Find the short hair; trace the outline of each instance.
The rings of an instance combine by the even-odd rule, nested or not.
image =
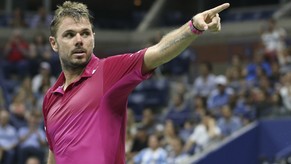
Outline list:
[[[212,63],[208,61],[203,61],[201,64],[207,67],[208,71],[211,72],[213,71]]]
[[[76,21],[80,21],[81,18],[84,18],[89,20],[91,24],[92,28],[92,32],[94,27],[93,24],[93,17],[90,13],[86,5],[82,3],[77,2],[65,1],[61,6],[57,6],[57,8],[55,11],[53,19],[51,22],[50,26],[50,30],[51,36],[56,36],[57,31],[60,23],[62,19],[63,19],[66,17],[70,17],[74,19]]]

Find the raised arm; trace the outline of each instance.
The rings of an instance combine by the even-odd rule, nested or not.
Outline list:
[[[193,17],[191,24],[188,22],[179,28],[169,33],[162,38],[159,43],[151,47],[149,47],[145,54],[144,59],[143,70],[143,74],[171,60],[177,56],[195,40],[199,36],[191,31],[191,26],[202,31],[209,30],[213,32],[217,32],[220,31],[221,27],[219,13],[230,6],[229,2],[221,5],[198,14]]]

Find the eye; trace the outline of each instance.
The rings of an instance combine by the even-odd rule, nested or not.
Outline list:
[[[81,35],[84,37],[88,37],[91,33],[87,31],[83,32]]]
[[[74,35],[73,33],[69,32],[65,34],[64,37],[68,38],[72,38]]]

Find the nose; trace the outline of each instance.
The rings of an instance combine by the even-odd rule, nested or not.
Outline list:
[[[78,32],[76,35],[76,42],[75,46],[82,46],[83,45],[83,41],[82,37]]]

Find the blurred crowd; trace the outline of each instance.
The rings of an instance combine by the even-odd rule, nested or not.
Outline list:
[[[214,74],[213,63],[206,61],[197,63],[199,72],[195,77],[191,76],[191,65],[195,57],[191,47],[183,52],[179,57],[159,68],[155,71],[152,78],[137,86],[129,98],[126,144],[126,158],[128,163],[187,163],[190,157],[206,150],[211,145],[216,144],[250,123],[261,118],[291,115],[291,63],[290,48],[287,41],[287,35],[284,29],[277,26],[275,20],[269,19],[262,27],[258,36],[260,42],[251,55],[233,54],[227,68],[218,74]],[[41,7],[39,11],[29,22],[24,19],[21,10],[16,9],[11,17],[1,18],[1,25],[16,28],[11,36],[5,43],[0,52],[0,161],[4,164],[18,163],[23,164],[37,164],[44,163],[47,149],[41,110],[43,97],[48,88],[54,83],[60,72],[60,66],[57,55],[53,53],[47,40],[48,36],[40,32],[36,32],[32,40],[25,39],[20,28],[47,28],[51,18]]]
[[[233,54],[223,70],[219,73],[215,74],[213,68],[215,64],[208,61],[203,61],[198,63],[198,74],[192,80],[190,75],[189,66],[195,58],[195,53],[191,52],[191,48],[182,53],[178,58],[168,63],[156,70],[152,78],[140,84],[129,98],[127,140],[126,144],[127,160],[131,163],[146,163],[154,161],[158,163],[189,163],[189,158],[199,154],[237,132],[242,128],[255,121],[264,118],[289,117],[291,114],[291,75],[290,48],[286,31],[277,25],[276,20],[270,18],[262,26],[257,35],[259,42],[255,47],[251,55],[237,54]]]
[[[16,8],[11,15],[0,15],[0,27],[8,27],[12,29],[8,39],[2,42],[0,56],[0,163],[7,164],[39,164],[44,163],[47,149],[47,144],[45,134],[43,127],[42,111],[42,99],[47,89],[55,82],[56,78],[60,72],[60,65],[58,60],[58,56],[53,53],[48,42],[48,37],[42,32],[37,29],[48,29],[52,17],[46,13],[44,8],[40,7],[37,14],[31,15],[28,20],[20,8]],[[24,37],[23,29],[28,28],[36,29],[34,34],[30,40]]]

